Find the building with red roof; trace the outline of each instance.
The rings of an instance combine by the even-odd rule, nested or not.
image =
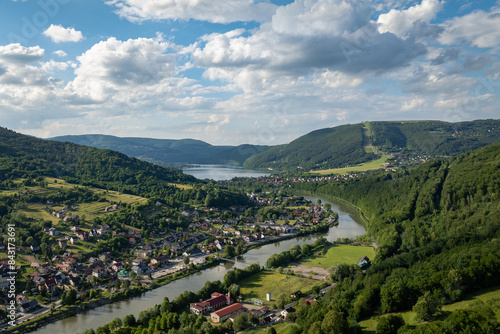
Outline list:
[[[211,313],[211,318],[212,322],[217,323],[219,323],[226,320],[227,319],[237,316],[239,314],[244,311],[244,309],[243,305],[239,303],[235,303],[235,304],[230,305],[219,310]]]

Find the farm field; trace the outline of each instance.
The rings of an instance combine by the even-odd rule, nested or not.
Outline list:
[[[467,294],[464,300],[443,306],[443,313],[439,320],[445,319],[447,315],[456,310],[465,309],[473,309],[475,304],[479,304],[483,303],[492,308],[495,313],[497,321],[500,321],[500,286],[489,288],[473,293]],[[362,329],[363,333],[375,333],[379,316],[360,321],[359,325]],[[408,312],[396,313],[401,315],[405,321],[406,324],[415,325],[417,324],[416,313],[412,311],[406,311]]]
[[[301,260],[301,264],[308,267],[321,267],[327,269],[333,266],[340,264],[356,264],[360,257],[367,256],[371,261],[375,256],[375,252],[373,248],[369,246],[362,246],[340,245],[334,245],[330,247],[325,255],[320,255],[309,258],[302,261]]]
[[[271,306],[279,295],[283,293],[288,297],[293,292],[300,290],[304,293],[310,290],[313,286],[322,284],[321,282],[314,280],[291,275],[282,274],[272,271],[263,271],[243,280],[239,283],[240,287],[240,292],[245,302],[249,302],[250,299],[255,298],[263,301],[265,306]],[[266,301],[266,293],[271,293],[272,301],[270,302]]]
[[[93,193],[105,198],[107,200],[103,202],[96,201],[89,203],[72,203],[76,207],[70,214],[76,214],[80,216],[85,215],[90,218],[93,217],[103,216],[107,214],[104,210],[113,203],[124,203],[129,204],[134,203],[139,204],[146,203],[148,199],[141,197],[128,194],[123,194],[116,191],[107,191],[102,189],[90,187],[85,187]],[[54,193],[62,189],[72,189],[80,186],[69,183],[61,179],[48,177],[44,179],[47,183],[46,187],[42,188],[37,186],[33,187],[27,187],[21,191],[27,191],[37,193],[43,195]],[[20,212],[26,216],[36,219],[41,219],[51,221],[56,226],[60,219],[53,216],[45,210],[46,205],[41,203],[28,203],[25,208],[20,208]],[[0,192],[0,196],[7,195],[17,194],[17,191],[5,190]],[[50,206],[55,211],[64,208],[64,204]],[[15,183],[20,183],[24,180],[16,180]]]
[[[340,174],[340,175],[353,173],[354,172],[360,172],[379,169],[384,167],[387,162],[393,156],[387,155],[383,155],[378,159],[367,162],[354,166],[349,167],[332,169],[312,171],[308,173],[315,175],[321,175]]]

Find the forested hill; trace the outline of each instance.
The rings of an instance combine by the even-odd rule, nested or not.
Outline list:
[[[161,195],[167,190],[166,183],[171,182],[196,182],[195,178],[177,171],[155,165],[130,157],[118,152],[73,144],[40,139],[20,134],[4,128],[0,128],[0,182],[7,182],[11,179],[20,178],[34,178],[40,176],[51,176],[65,179],[69,182],[84,185],[89,185],[144,196],[150,194]]]
[[[450,123],[438,121],[368,122],[351,125],[346,125],[313,131],[287,144],[273,147],[261,153],[250,157],[245,163],[246,168],[267,168],[293,170],[304,169],[324,169],[342,167],[355,164],[376,158],[374,153],[381,154],[387,153],[398,154],[428,155],[433,157],[446,156],[452,156],[482,147],[500,141],[500,120],[478,120],[468,122]]]
[[[255,155],[246,160],[244,166],[247,168],[269,168],[281,170],[284,169],[296,169],[298,168],[308,170],[312,168],[331,168],[360,163],[373,159],[376,157],[373,153],[368,153],[364,148],[363,124],[355,124],[353,125],[345,125],[329,128],[317,130],[296,139],[288,144],[273,147],[261,153]]]
[[[220,164],[237,165],[241,166],[247,158],[268,148],[268,146],[250,145],[228,146],[215,146],[200,140],[188,139],[177,140],[127,137],[119,137],[107,135],[87,134],[89,135],[70,135],[51,138],[52,140],[63,141],[100,148],[114,150],[139,159],[151,162],[171,164],[183,163],[190,164]]]
[[[365,275],[357,275],[347,272],[348,279],[342,284],[341,291],[347,291],[334,298],[347,298],[347,308],[341,312],[362,316],[369,316],[375,312],[382,313],[412,309],[418,302],[433,303],[451,302],[460,299],[465,292],[500,284],[500,180],[500,142],[452,158],[435,160],[407,170],[398,172],[383,172],[343,183],[295,184],[295,187],[346,199],[361,208],[369,219],[368,230],[379,245],[378,254],[375,262]],[[432,325],[427,332],[454,333],[457,331],[444,330],[447,321]],[[488,321],[485,313],[481,311],[472,318],[462,319],[464,326],[468,326],[470,321]],[[489,332],[481,328],[469,332]]]

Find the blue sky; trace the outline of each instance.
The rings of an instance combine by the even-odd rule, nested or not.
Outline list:
[[[362,121],[435,119],[453,122],[498,117],[500,81],[500,5],[499,1],[435,0],[275,0],[196,0],[3,0],[0,15],[0,125],[20,132],[45,138],[59,135],[97,133],[124,136],[178,139],[195,138],[214,144],[278,144],[288,142],[315,129]]]

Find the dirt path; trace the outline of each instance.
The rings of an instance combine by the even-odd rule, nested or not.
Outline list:
[[[302,277],[309,278],[311,275],[314,280],[328,281],[327,280],[329,274],[327,269],[320,267],[313,267],[305,266],[301,264],[293,264],[292,268],[288,267],[296,273],[294,274],[301,275]]]

